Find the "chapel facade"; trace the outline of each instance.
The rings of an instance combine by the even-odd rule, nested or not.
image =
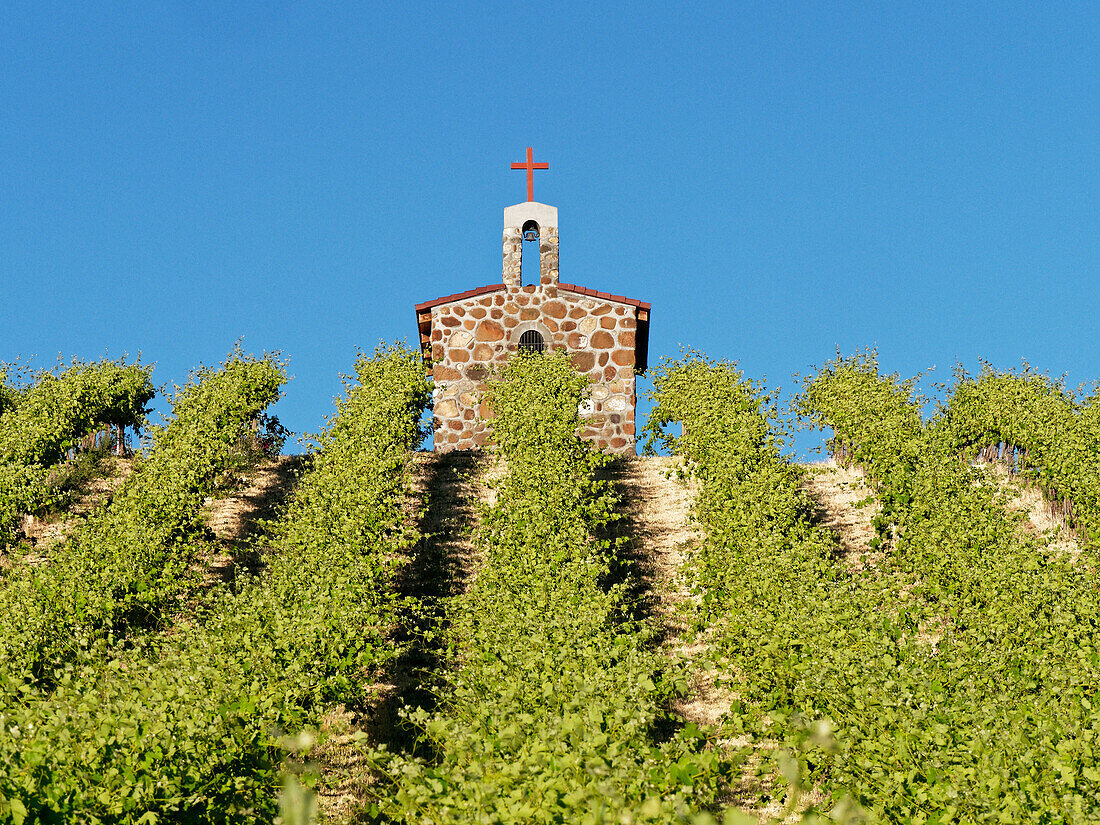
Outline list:
[[[486,378],[519,349],[539,351],[566,350],[575,368],[592,379],[590,398],[580,409],[583,426],[579,434],[602,449],[619,454],[636,454],[636,376],[647,369],[650,303],[559,281],[558,209],[532,199],[531,168],[547,168],[545,164],[533,166],[529,148],[527,165],[512,164],[528,170],[528,201],[504,209],[502,281],[415,305],[421,350],[427,370],[434,380],[434,449],[439,452],[480,448],[490,439],[491,411],[481,402]],[[522,284],[523,254],[538,255],[538,283]]]

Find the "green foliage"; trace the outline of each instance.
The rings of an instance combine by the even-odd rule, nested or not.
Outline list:
[[[695,806],[711,802],[722,766],[713,751],[704,750],[705,734],[691,726],[659,746],[650,739],[653,727],[666,716],[672,685],[663,678],[660,657],[651,650],[646,629],[626,619],[623,589],[602,586],[609,574],[614,547],[596,537],[614,516],[616,496],[594,473],[608,460],[577,438],[578,407],[587,383],[561,354],[514,357],[488,391],[497,450],[509,470],[499,484],[498,504],[486,510],[477,541],[486,558],[469,592],[449,603],[451,669],[445,673],[440,707],[432,715],[420,709],[409,713],[435,759],[378,758],[391,780],[392,793],[380,796],[378,804],[390,817],[409,823],[684,822]]]
[[[105,508],[93,514],[71,541],[59,547],[45,566],[15,570],[0,593],[0,669],[34,683],[53,681],[56,669],[104,636],[136,626],[156,625],[164,607],[188,584],[188,570],[203,531],[201,509],[220,472],[233,463],[243,426],[279,396],[286,369],[272,358],[255,359],[235,351],[218,370],[203,368],[194,373],[189,384],[172,395],[173,413],[167,424],[152,428],[153,445],[147,457],[135,459],[134,471]],[[33,408],[31,392],[16,412],[21,418]]]
[[[11,367],[6,364],[0,364],[0,420],[4,414],[15,409],[21,400],[23,394],[22,390],[11,382],[10,375],[12,371]]]
[[[1,682],[0,741],[0,822],[243,823],[274,821],[285,757],[279,732],[317,723],[326,703],[358,700],[396,650],[390,637],[396,614],[396,598],[390,583],[395,557],[413,537],[402,526],[401,502],[408,493],[410,451],[422,441],[419,419],[430,397],[419,353],[394,347],[356,361],[357,384],[351,383],[329,428],[318,437],[322,448],[302,480],[283,520],[276,526],[262,573],[243,579],[235,589],[217,591],[197,621],[178,625],[171,634],[138,640],[136,649],[115,648],[79,657],[49,695],[19,683]],[[308,816],[310,806],[299,786],[283,792],[284,815]]]
[[[947,445],[972,457],[979,452],[994,460],[1000,460],[1039,484],[1048,499],[1059,504],[1068,521],[1089,545],[1100,542],[1100,413],[1100,396],[1093,395],[1078,403],[1061,384],[1025,365],[1019,372],[999,371],[986,363],[976,378],[958,370],[953,395],[937,421],[937,435]]]
[[[799,489],[800,470],[781,456],[782,442],[770,425],[777,415],[767,396],[728,362],[712,362],[691,352],[679,360],[665,360],[653,371],[653,410],[646,428],[648,450],[659,444],[685,458],[687,471],[699,480],[700,488],[693,514],[709,535],[705,546],[694,559],[700,594],[709,619],[712,611],[725,612],[735,591],[741,591],[739,599],[772,587],[782,587],[782,574],[766,559],[773,554],[793,554],[789,562],[803,567],[801,575],[815,578],[828,574],[828,537],[809,529],[808,502]],[[760,569],[749,575],[744,566],[751,559],[760,559]],[[683,434],[673,435],[678,425]]]
[[[684,470],[700,483],[693,513],[705,536],[688,564],[700,605],[697,628],[707,628],[729,671],[737,677],[739,698],[727,723],[736,730],[739,725],[764,740],[786,735],[788,747],[799,752],[808,739],[803,724],[814,717],[792,716],[787,696],[812,654],[805,635],[821,628],[815,607],[838,579],[833,560],[833,537],[814,524],[812,504],[800,489],[801,471],[781,455],[782,442],[770,424],[777,418],[771,398],[727,361],[711,361],[694,352],[677,360],[664,360],[653,372],[653,409],[647,426],[648,446],[661,445],[684,458]],[[781,730],[768,712],[780,709]]]
[[[145,404],[155,395],[149,376],[152,368],[138,364],[127,364],[123,361],[75,362],[59,374],[43,373],[28,387],[17,389],[6,385],[6,372],[0,373],[0,545],[10,541],[15,521],[20,514],[35,512],[55,502],[59,496],[58,474],[50,470],[83,435],[108,425],[138,428],[144,424]]]
[[[893,544],[879,565],[857,572],[833,560],[830,536],[813,524],[813,508],[797,491],[798,472],[785,470],[774,446],[762,433],[768,402],[729,365],[690,358],[661,367],[655,379],[654,437],[680,451],[701,483],[696,513],[707,534],[694,565],[704,616],[726,668],[737,678],[738,696],[730,722],[758,741],[780,740],[777,767],[791,787],[821,783],[835,809],[854,807],[872,820],[907,822],[1087,822],[1100,816],[1100,770],[1095,757],[1100,725],[1095,703],[1100,674],[1100,599],[1093,574],[1061,557],[1050,557],[1006,514],[1000,494],[958,457],[958,445],[968,425],[984,437],[981,425],[962,419],[972,387],[961,381],[959,395],[930,425],[922,422],[913,383],[880,374],[873,352],[834,360],[805,382],[798,405],[815,425],[833,429],[832,445],[841,460],[865,466],[885,506]],[[686,435],[671,435],[678,422]]]
[[[898,375],[880,376],[876,352],[868,351],[827,363],[817,374],[805,382],[799,404],[802,415],[814,426],[832,429],[834,434],[829,440],[829,450],[840,464],[861,467],[875,487],[882,511],[875,521],[877,547],[883,542],[889,529],[897,520],[897,509],[907,507],[912,502],[914,479],[917,465],[927,453],[919,400],[914,397],[915,379],[901,380]]]
[[[0,460],[17,463],[49,465],[58,462],[79,437],[107,425],[136,428],[144,425],[145,406],[155,393],[150,380],[151,367],[104,360],[93,363],[74,361],[70,367],[57,375],[46,373],[32,386],[23,392],[19,404],[0,419]]]
[[[889,821],[1038,822],[1087,822],[1100,817],[1100,770],[1095,749],[1100,733],[1095,686],[1100,683],[1100,599],[1093,574],[1062,556],[1049,556],[1006,512],[1002,495],[958,457],[958,446],[969,437],[982,441],[1022,410],[1041,410],[1036,398],[1062,405],[1055,387],[1033,376],[998,384],[1006,395],[982,394],[998,381],[977,387],[963,376],[945,410],[917,431],[911,384],[878,374],[874,362],[860,356],[831,363],[806,383],[801,403],[816,424],[831,427],[850,460],[875,467],[874,480],[891,495],[890,517],[896,524],[896,544],[882,565],[826,591],[805,608],[802,629],[776,627],[776,647],[791,652],[776,666],[783,689],[766,707],[790,730],[790,720],[826,716],[835,722],[837,751],[818,756],[817,768],[834,789],[847,788],[866,809]]]

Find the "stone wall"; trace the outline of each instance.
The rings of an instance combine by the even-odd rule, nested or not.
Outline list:
[[[510,287],[520,287],[522,283],[521,278],[523,246],[522,227],[506,227],[503,234],[503,282]],[[558,227],[540,227],[539,251],[540,281],[543,286],[556,285],[559,281]]]
[[[519,337],[528,330],[539,330],[548,348],[567,350],[577,370],[588,374],[593,380],[590,398],[581,408],[583,425],[579,434],[611,452],[630,454],[635,453],[635,350],[638,309],[631,305],[570,292],[557,287],[556,230],[540,240],[554,251],[552,277],[548,269],[550,256],[543,251],[543,285],[522,287],[515,280],[499,291],[431,307],[431,347],[434,383],[435,449],[440,452],[484,446],[489,439],[488,421],[492,413],[480,402],[485,379],[492,368],[501,364],[518,349]]]

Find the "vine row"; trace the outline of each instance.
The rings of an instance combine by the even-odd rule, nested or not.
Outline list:
[[[508,468],[499,484],[497,503],[485,511],[476,539],[485,559],[470,590],[449,604],[448,648],[453,665],[444,673],[440,704],[435,711],[411,710],[408,719],[421,730],[428,755],[416,758],[374,754],[388,783],[382,786],[376,806],[389,819],[409,823],[679,822],[714,800],[722,765],[713,751],[703,749],[705,734],[690,725],[658,744],[652,731],[669,718],[668,704],[676,689],[650,644],[649,630],[631,619],[623,585],[608,585],[614,546],[599,535],[615,516],[617,497],[597,473],[608,459],[577,438],[578,408],[588,384],[562,355],[515,356],[488,389],[497,454]]]
[[[218,369],[202,368],[194,372],[188,384],[172,395],[173,412],[166,424],[151,428],[152,446],[147,457],[135,457],[133,472],[104,508],[92,514],[70,541],[58,547],[47,565],[13,570],[0,592],[0,667],[8,676],[35,685],[50,685],[78,654],[129,628],[157,626],[166,605],[190,583],[189,569],[203,539],[202,509],[220,474],[241,457],[241,435],[246,424],[278,397],[287,373],[273,357],[257,359],[235,351]],[[28,398],[16,409],[17,414],[31,404]]]
[[[83,656],[49,695],[5,680],[0,698],[0,820],[14,823],[73,821],[101,823],[248,823],[273,820],[277,812],[276,792],[288,752],[281,734],[317,724],[330,703],[362,701],[383,667],[397,652],[391,635],[399,604],[390,579],[414,536],[404,525],[402,506],[410,489],[410,453],[424,437],[418,421],[430,397],[419,354],[403,348],[386,348],[356,362],[356,374],[327,429],[318,436],[319,447],[283,518],[273,527],[261,572],[240,578],[235,588],[218,590],[198,619],[166,635],[144,638],[132,649],[114,649],[108,657]]]
[[[57,502],[63,475],[56,467],[68,450],[87,434],[104,427],[137,429],[144,425],[147,402],[155,395],[150,379],[151,367],[106,360],[88,363],[76,361],[59,373],[43,373],[28,387],[17,389],[0,380],[0,547],[14,539],[14,526],[19,515],[37,512]]]

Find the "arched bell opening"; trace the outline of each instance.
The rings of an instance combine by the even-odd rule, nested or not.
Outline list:
[[[522,227],[522,235],[523,241],[521,253],[521,286],[539,285],[541,281],[540,238],[540,228],[537,222],[533,220],[527,220]]]

